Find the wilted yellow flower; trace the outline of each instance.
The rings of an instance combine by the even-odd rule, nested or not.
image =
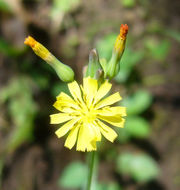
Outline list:
[[[66,122],[65,124],[58,129],[55,133],[59,138],[63,136],[69,132],[64,146],[70,149],[74,146],[77,140],[77,144],[76,151],[96,151],[96,142],[101,140],[101,134],[107,139],[112,142],[114,141],[117,136],[116,132],[104,123],[104,122],[108,123],[117,127],[124,127],[124,123],[125,119],[122,117],[126,115],[126,108],[118,106],[114,107],[110,107],[110,105],[114,104],[122,99],[119,93],[117,92],[110,96],[102,99],[110,90],[112,85],[106,80],[98,89],[98,81],[89,77],[83,79],[83,86],[79,86],[76,81],[68,84],[69,90],[73,98],[62,92],[57,96],[57,100],[54,105],[55,108],[61,112],[50,116],[51,124],[58,124]]]

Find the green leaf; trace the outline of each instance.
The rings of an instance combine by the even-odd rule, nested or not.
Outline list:
[[[148,50],[148,52],[150,55],[151,56],[155,59],[159,60],[160,61],[164,61],[167,56],[169,52],[170,48],[171,45],[169,40],[163,40],[162,42],[156,43],[158,42],[154,39],[149,38],[151,39],[146,39],[145,44],[145,45]]]
[[[137,181],[142,182],[146,182],[151,180],[157,177],[159,173],[158,165],[157,164],[150,156],[146,155],[136,155],[133,160],[131,164],[132,167],[131,170],[132,177]]]
[[[80,188],[85,184],[87,177],[87,169],[86,165],[81,162],[78,161],[70,163],[67,167],[66,167],[62,173],[62,174],[58,182],[59,186],[66,188]]]
[[[123,0],[119,1],[121,2],[123,6],[127,8],[131,8],[135,6],[136,3],[135,0]]]
[[[130,175],[131,170],[131,166],[130,163],[131,163],[133,159],[133,155],[130,153],[123,153],[117,157],[116,165],[117,167],[117,171],[122,174],[126,175]]]
[[[8,4],[8,3],[5,2],[5,0],[0,0],[0,11],[7,12],[11,12],[11,10]]]
[[[149,136],[150,132],[150,126],[149,124],[144,118],[136,116],[127,116],[126,119],[125,123],[125,127],[123,128],[117,128],[116,130],[118,134],[117,140],[121,143],[126,143],[131,137],[138,138],[145,138]]]
[[[126,108],[127,106],[127,115],[132,115],[141,114],[143,112],[151,105],[152,101],[152,96],[148,91],[142,90],[138,90],[138,91],[133,94],[133,95],[128,97],[123,100],[121,105],[125,106]]]
[[[144,51],[140,50],[134,51],[130,50],[132,49],[126,48],[121,60],[120,65],[120,70],[119,72],[115,78],[116,81],[120,83],[123,82],[125,82],[128,78],[135,65],[137,64],[143,59],[144,55]]]
[[[130,116],[132,117],[127,117],[126,119],[125,126],[124,130],[127,131],[127,132],[129,135],[130,136],[138,138],[144,138],[148,137],[148,136],[150,133],[150,126],[149,124],[144,118],[135,116]]]
[[[81,1],[82,0],[53,0],[53,3],[51,8],[50,15],[52,22],[52,30],[57,32],[60,28],[64,18],[65,14],[66,14],[75,10],[79,5]],[[70,18],[70,21],[68,18],[65,25],[69,26],[69,25],[73,24],[73,19]],[[75,50],[72,50],[69,55],[71,58],[75,52]],[[67,49],[67,47],[64,48]],[[68,55],[67,52],[66,55]],[[64,52],[66,51],[65,49]]]
[[[79,5],[79,4],[81,0],[53,0],[53,11],[57,11],[58,13],[58,11],[63,12],[65,13],[70,11]]]
[[[31,89],[32,85],[31,80],[25,77],[21,77],[17,78],[14,78],[5,88],[1,89],[0,100],[1,104],[2,103],[7,100],[9,100],[8,103],[8,108],[11,120],[13,122],[14,126],[9,132],[8,140],[6,145],[5,146],[5,151],[10,152],[14,151],[19,146],[26,141],[32,140],[33,136],[34,119],[37,112],[37,108],[32,96],[32,92]]]
[[[166,35],[171,37],[177,41],[180,42],[180,32],[175,30],[166,29],[165,32],[163,29],[163,33],[167,34]]]
[[[120,155],[119,156],[117,159],[117,171],[122,174],[131,176],[132,178],[138,182],[147,182],[157,177],[159,173],[159,169],[157,164],[150,156],[143,154],[139,154],[135,155],[131,153],[124,153]]]

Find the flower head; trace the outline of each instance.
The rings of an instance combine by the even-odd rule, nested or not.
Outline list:
[[[116,40],[114,47],[116,52],[118,52],[120,54],[124,51],[126,38],[128,31],[128,26],[126,23],[125,25],[121,24],[120,31],[120,32]]]
[[[36,41],[33,37],[29,36],[25,39],[24,44],[25,44],[31,47],[32,49],[35,53],[37,55],[40,57],[53,67],[60,79],[65,82],[70,82],[74,80],[74,71],[68,66],[62,63],[53,55],[52,55],[50,51],[40,43]]]
[[[29,36],[25,39],[24,44],[25,44],[31,47],[36,54],[40,57],[45,60],[47,60],[50,54],[50,53],[43,45],[36,41],[33,37]]]
[[[114,46],[113,53],[112,51],[112,56],[110,60],[107,65],[107,68],[105,70],[105,76],[106,76],[110,79],[111,79],[117,75],[120,70],[120,61],[124,51],[126,42],[126,38],[128,31],[128,26],[127,24],[123,25],[123,23],[120,28],[120,32],[116,39]]]
[[[98,89],[98,81],[89,77],[83,79],[83,86],[79,86],[76,81],[68,84],[69,90],[73,98],[62,92],[57,96],[57,100],[54,105],[55,108],[61,112],[50,116],[51,124],[58,124],[67,122],[59,128],[55,133],[59,138],[63,136],[68,133],[67,138],[65,142],[65,147],[71,149],[77,141],[76,151],[96,151],[96,142],[101,140],[102,135],[107,139],[112,142],[114,141],[117,136],[116,132],[104,123],[104,122],[108,123],[117,127],[124,127],[124,123],[125,119],[122,117],[126,115],[126,111],[125,107],[116,106],[116,107],[109,106],[121,100],[121,97],[118,92],[103,99],[102,98],[109,92],[111,88],[111,84],[106,80]]]

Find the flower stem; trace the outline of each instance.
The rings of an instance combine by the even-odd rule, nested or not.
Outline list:
[[[92,184],[94,173],[95,159],[95,151],[94,151],[90,153],[89,158],[88,173],[88,177],[87,186],[86,190],[92,190]]]

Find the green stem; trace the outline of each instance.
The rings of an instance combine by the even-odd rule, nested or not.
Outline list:
[[[94,171],[95,159],[95,151],[94,151],[90,153],[89,158],[88,173],[88,179],[87,186],[86,190],[93,190],[91,189],[92,185]]]

